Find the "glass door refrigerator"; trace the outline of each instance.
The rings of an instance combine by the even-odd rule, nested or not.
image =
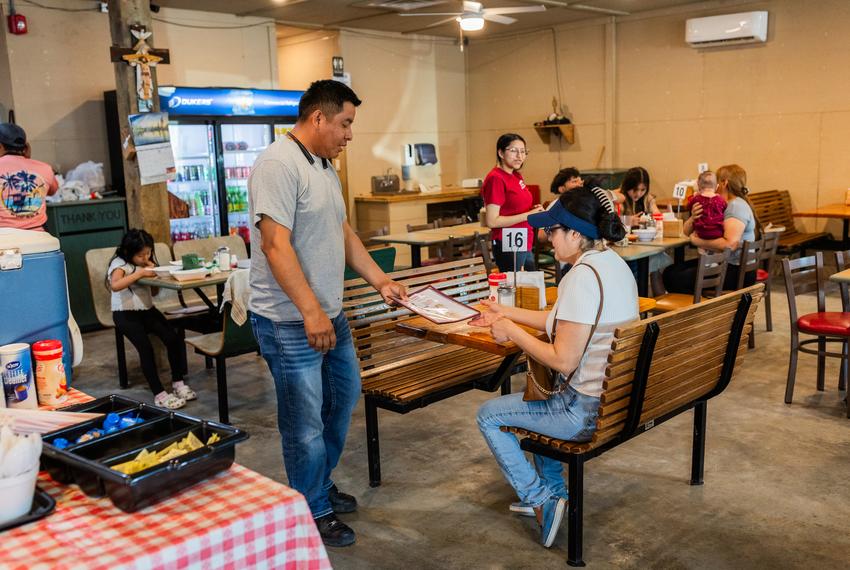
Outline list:
[[[223,235],[220,212],[220,198],[216,160],[215,130],[214,125],[209,123],[197,124],[189,122],[174,122],[169,124],[169,130],[176,170],[176,178],[167,182],[168,192],[184,203],[181,214],[189,216],[170,219],[172,242]]]
[[[223,235],[238,235],[249,242],[249,227],[247,195],[247,179],[255,160],[267,146],[285,134],[294,125],[302,91],[159,86],[161,111],[169,113],[169,130],[176,169],[176,177],[167,183],[170,199],[177,207],[172,207],[170,222],[172,242]],[[124,195],[124,177],[116,95],[112,91],[104,93],[113,187]]]
[[[250,238],[247,189],[247,180],[255,160],[268,145],[291,129],[297,117],[298,103],[303,92],[295,91],[161,86],[159,90],[161,108],[168,111],[178,178],[168,183],[169,191],[188,204],[190,209],[190,217],[171,219],[173,241],[206,237],[213,235],[239,235],[248,243]],[[190,180],[179,181],[183,165],[190,167],[187,173]],[[206,154],[211,160],[194,158]],[[185,158],[182,149],[187,149]],[[209,184],[209,193],[204,187]]]

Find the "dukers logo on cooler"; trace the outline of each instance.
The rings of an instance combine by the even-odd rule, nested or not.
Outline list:
[[[183,97],[175,95],[169,99],[169,103],[168,104],[169,108],[176,108],[182,105],[187,105],[208,106],[212,105],[213,99],[211,98],[197,98]]]

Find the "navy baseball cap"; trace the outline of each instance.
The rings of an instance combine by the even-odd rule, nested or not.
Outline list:
[[[560,226],[574,230],[587,237],[593,239],[599,239],[600,235],[599,229],[592,223],[582,219],[568,211],[559,200],[551,208],[543,212],[533,214],[528,216],[527,221],[533,228],[539,228],[555,226]]]
[[[0,123],[0,144],[10,150],[22,150],[25,148],[27,140],[25,131],[19,126],[13,123]]]

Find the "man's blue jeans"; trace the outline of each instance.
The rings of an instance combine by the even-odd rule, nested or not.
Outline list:
[[[528,462],[515,434],[500,431],[501,425],[518,427],[560,439],[575,441],[588,441],[595,430],[600,399],[582,394],[569,387],[562,392],[551,396],[548,400],[524,402],[522,393],[513,394],[489,400],[479,408],[477,419],[479,428],[507,480],[514,488],[521,501],[534,507],[540,506],[552,496],[567,497],[561,461],[533,454],[534,466]]]
[[[253,332],[274,379],[277,399],[278,428],[281,435],[284,463],[289,485],[304,495],[315,519],[333,512],[327,496],[332,485],[331,474],[337,464],[343,449],[353,409],[360,395],[361,385],[358,361],[346,317],[342,312],[332,320],[336,335],[336,347],[325,354],[316,351],[308,345],[303,321],[276,322],[252,313],[251,318]]]

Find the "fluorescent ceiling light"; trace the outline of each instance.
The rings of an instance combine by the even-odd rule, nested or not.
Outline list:
[[[483,29],[484,25],[484,19],[481,17],[474,16],[472,17],[461,17],[458,19],[460,24],[461,29],[465,31],[478,31]]]

